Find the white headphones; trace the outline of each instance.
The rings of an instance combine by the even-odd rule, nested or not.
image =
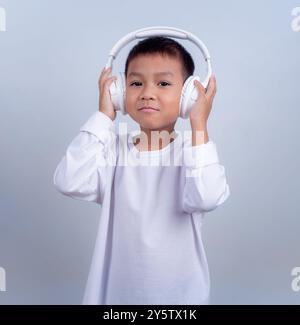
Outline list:
[[[207,74],[205,80],[201,81],[199,76],[190,76],[185,82],[183,86],[181,95],[179,116],[183,118],[189,118],[189,113],[198,97],[198,90],[194,84],[194,80],[198,80],[206,89],[212,73],[210,57],[208,50],[204,43],[193,34],[184,30],[171,27],[161,26],[150,27],[141,29],[131,32],[119,40],[110,51],[109,58],[106,64],[106,68],[112,67],[112,64],[118,53],[123,47],[133,40],[143,38],[147,38],[151,36],[164,36],[182,39],[187,39],[193,42],[201,51],[207,64]],[[112,82],[109,88],[112,102],[116,111],[120,110],[124,114],[126,114],[125,103],[126,79],[124,71],[117,74],[117,81]]]

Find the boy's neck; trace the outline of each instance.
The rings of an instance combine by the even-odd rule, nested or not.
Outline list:
[[[170,143],[173,142],[176,137],[176,134],[174,128],[174,124],[169,127],[164,127],[160,129],[147,129],[140,126],[140,130],[146,135],[146,140],[145,138],[138,135],[134,137],[134,144],[138,149],[140,151],[147,151],[160,150],[162,149]],[[155,140],[155,138],[157,138],[153,135],[156,134],[159,136],[159,141]],[[152,133],[152,138],[151,136]],[[150,141],[153,140],[152,142]]]

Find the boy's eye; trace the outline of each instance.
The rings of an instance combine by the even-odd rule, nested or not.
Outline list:
[[[163,88],[164,87],[168,85],[170,85],[170,83],[162,81],[163,82],[158,83],[161,84],[163,84]],[[140,86],[141,82],[132,82],[130,85],[130,86],[139,84]]]
[[[161,84],[170,85],[168,82],[160,82]]]

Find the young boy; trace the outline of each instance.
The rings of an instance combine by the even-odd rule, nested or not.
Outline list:
[[[55,170],[54,183],[58,191],[73,198],[99,203],[102,207],[94,253],[84,296],[83,304],[207,304],[209,300],[209,272],[200,232],[201,222],[205,212],[213,210],[227,199],[230,193],[226,180],[224,167],[220,164],[215,143],[208,138],[207,123],[216,89],[215,77],[210,78],[207,92],[199,82],[194,82],[200,95],[189,115],[192,136],[184,138],[174,128],[179,112],[179,102],[184,81],[194,72],[194,61],[185,48],[172,39],[164,37],[150,37],[141,41],[131,49],[126,62],[126,94],[125,103],[127,114],[139,124],[141,133],[116,134],[114,122],[116,115],[109,93],[109,86],[116,77],[108,77],[111,69],[103,70],[99,80],[99,108],[81,128],[79,133],[70,144],[65,155]],[[175,159],[170,164],[170,155]]]

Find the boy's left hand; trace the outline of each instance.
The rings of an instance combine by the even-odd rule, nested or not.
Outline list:
[[[190,113],[190,121],[192,125],[195,125],[206,124],[211,110],[214,97],[216,93],[216,79],[214,75],[212,75],[209,80],[209,82],[207,88],[207,92],[201,83],[197,80],[193,81],[198,90],[199,94],[198,98],[195,103]]]

